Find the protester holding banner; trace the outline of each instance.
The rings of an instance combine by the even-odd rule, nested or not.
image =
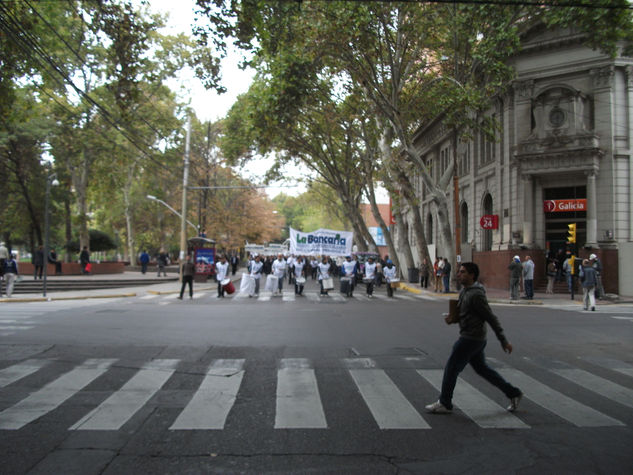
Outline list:
[[[331,265],[329,261],[328,256],[323,256],[322,261],[318,267],[318,277],[321,291],[321,295],[328,295],[328,290],[333,289],[333,284],[331,284],[331,279],[330,275],[331,269]]]
[[[287,272],[289,280],[289,285],[293,283],[294,274],[293,271],[293,266],[295,261],[294,254],[293,256],[292,254],[288,256],[286,260]]]
[[[315,257],[313,257],[310,262],[312,280],[314,280],[317,278],[319,263],[318,259]]]

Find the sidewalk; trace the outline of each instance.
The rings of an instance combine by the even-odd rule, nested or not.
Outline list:
[[[171,294],[180,292],[181,282],[172,278],[178,276],[176,267],[173,271],[168,270],[167,277],[172,279],[163,283],[153,283],[146,286],[125,286],[125,281],[147,279],[148,281],[156,279],[156,274],[152,273],[143,274],[135,271],[128,271],[117,274],[83,275],[55,276],[52,279],[67,281],[85,281],[91,279],[97,280],[104,279],[121,281],[121,287],[102,289],[59,291],[47,292],[46,298],[39,294],[15,294],[10,298],[4,297],[0,299],[0,303],[34,302],[104,298],[120,298],[142,296],[150,294]],[[194,283],[194,291],[211,290],[217,290],[217,281],[209,279],[206,283]],[[233,283],[241,279],[241,269],[232,278]],[[1,290],[5,291],[4,282]]]
[[[179,281],[170,280],[164,283],[152,284],[145,286],[125,286],[125,281],[146,279],[153,280],[157,276],[152,272],[144,275],[136,271],[128,271],[118,274],[55,276],[54,280],[79,281],[105,279],[122,281],[121,287],[115,288],[92,290],[78,290],[47,292],[46,298],[39,294],[19,294],[9,298],[0,298],[0,303],[17,302],[37,302],[59,300],[71,300],[97,298],[120,298],[142,296],[150,294],[168,294],[179,293],[181,285]],[[503,289],[485,288],[490,303],[518,305],[545,305],[564,306],[572,304],[582,305],[582,293],[576,294],[573,302],[568,293],[560,294],[548,294],[536,292],[533,300],[521,299],[514,301],[509,298],[509,290]],[[408,283],[402,281],[408,289],[401,289],[400,292],[409,292],[447,299],[458,298],[458,291],[448,293],[437,293],[430,289],[422,289],[419,283]],[[596,300],[598,306],[617,304],[633,304],[633,297],[621,297],[613,299]],[[194,283],[194,291],[214,290],[218,287],[214,279],[204,283]],[[242,272],[247,270],[243,268],[237,270],[236,274],[231,277],[233,282],[240,281]],[[177,269],[168,269],[168,277],[173,277],[177,275]]]
[[[510,293],[509,289],[498,289],[486,287],[486,293],[490,303],[517,305],[546,305],[563,306],[573,304],[582,305],[582,291],[575,293],[573,301],[569,293],[562,293],[548,294],[540,292],[535,292],[532,300],[523,299],[515,300],[510,300]],[[414,293],[420,292],[427,295],[432,296],[449,299],[454,299],[458,298],[459,292],[454,290],[449,293],[437,293],[429,287],[428,289],[422,289],[419,283],[405,283],[406,286],[411,287]],[[615,297],[613,298],[606,298],[602,300],[596,299],[596,306],[619,304],[633,304],[633,298],[629,297]]]

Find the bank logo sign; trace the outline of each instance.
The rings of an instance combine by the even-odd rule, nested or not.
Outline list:
[[[353,237],[353,232],[322,229],[307,233],[301,232],[290,227],[290,253],[297,255],[319,255],[342,256],[351,254]]]
[[[559,212],[567,212],[582,211],[586,211],[586,199],[566,199],[564,200],[545,200],[543,204],[544,206],[544,212],[550,213]]]

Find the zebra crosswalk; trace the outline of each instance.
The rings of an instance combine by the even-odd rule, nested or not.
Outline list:
[[[94,306],[104,303],[112,303],[118,299],[92,299],[88,300],[67,300],[53,301],[4,303],[2,306],[2,313],[0,316],[0,337],[5,337],[13,335],[21,331],[32,329],[45,321],[48,314],[55,312],[85,307]]]
[[[402,292],[395,293],[393,299],[382,293],[375,293],[370,297],[360,291],[349,297],[332,290],[328,295],[322,295],[317,291],[307,291],[300,296],[295,294],[293,290],[288,290],[276,295],[269,291],[262,291],[257,295],[250,298],[248,294],[238,293],[219,298],[214,291],[199,291],[195,293],[192,300],[208,302],[213,301],[237,304],[248,302],[275,302],[290,303],[304,300],[313,303],[337,303],[377,301],[381,302],[430,300],[435,301],[441,298],[427,295],[415,295]],[[167,305],[180,303],[178,292],[169,294],[149,294],[138,297],[135,301],[146,303],[156,303],[160,305]],[[191,300],[186,294],[184,300]]]
[[[240,358],[211,360],[204,371],[188,372],[189,363],[178,359],[152,359],[132,369],[118,358],[90,358],[61,369],[57,360],[32,358],[0,368],[0,431],[16,431],[56,413],[56,420],[60,420],[59,412],[67,408],[75,417],[65,428],[70,431],[121,431],[144,407],[154,405],[164,391],[173,396],[175,390],[168,384],[182,372],[196,382],[180,392],[179,402],[165,427],[170,431],[207,430],[224,431],[233,411],[248,411],[251,406],[237,403],[241,398],[250,399],[253,395],[244,395],[245,381],[270,369],[258,360]],[[581,361],[597,366],[595,372],[558,362],[543,369],[538,362],[521,370],[501,364],[500,373],[523,390],[525,402],[518,412],[510,413],[504,409],[504,396],[491,394],[489,385],[481,379],[464,376],[458,381],[454,398],[457,415],[484,429],[529,430],[535,413],[543,412],[557,416],[562,423],[578,427],[615,427],[633,425],[633,377],[630,364],[610,359],[586,358]],[[335,366],[341,378],[364,403],[362,414],[380,430],[429,430],[438,424],[438,418],[424,413],[423,406],[437,396],[442,384],[443,369],[427,367],[425,359],[402,358],[397,377],[392,373],[393,361],[384,369],[374,357],[339,358]],[[330,430],[334,425],[333,407],[323,402],[340,391],[310,358],[282,358],[277,360],[276,369],[270,373],[276,383],[270,394],[256,394],[257,399],[270,400],[274,411],[272,429]],[[67,402],[80,394],[95,392],[98,386],[99,399],[84,397],[80,408],[84,413],[78,415],[78,406]],[[583,401],[584,393],[575,389],[579,385],[602,400],[598,408],[589,401]],[[104,390],[105,382],[119,380],[121,370],[127,371],[125,381]],[[612,379],[605,378],[605,372],[620,370]],[[15,403],[9,394],[25,396]],[[108,373],[118,371],[118,378],[108,378]]]

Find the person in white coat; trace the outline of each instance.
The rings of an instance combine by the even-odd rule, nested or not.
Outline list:
[[[306,276],[306,263],[303,257],[299,256],[294,260],[293,271],[295,291],[295,295],[302,295],[303,290]]]
[[[341,265],[343,277],[350,279],[349,280],[349,285],[347,295],[348,297],[352,297],[355,284],[356,274],[357,261],[350,256],[346,256],[345,260]]]
[[[284,279],[287,268],[287,263],[282,254],[279,254],[277,260],[273,261],[272,268],[272,273],[278,280],[277,284],[279,289],[277,291],[280,295],[282,292]]]
[[[389,297],[393,297],[394,288],[392,287],[392,283],[397,280],[397,270],[395,266],[391,260],[387,260],[386,265],[383,269],[383,273],[387,284],[387,293]]]
[[[224,289],[222,285],[222,280],[226,279],[228,274],[229,264],[224,254],[220,259],[220,261],[216,263],[216,279],[218,284],[217,288],[218,292],[218,298],[224,298]]]
[[[258,296],[259,292],[260,280],[263,269],[263,262],[261,262],[261,257],[257,254],[254,259],[249,262],[249,266],[250,274],[254,280],[255,284],[254,293],[250,294],[249,293],[249,297],[253,297],[253,295]]]
[[[366,293],[367,291],[367,296],[371,298],[373,295],[373,291],[374,283],[376,276],[376,264],[373,257],[369,257],[367,262],[365,263],[364,270],[364,279],[363,279],[366,284],[367,288]]]
[[[324,288],[324,279],[329,279],[330,277],[331,265],[327,256],[323,256],[322,260],[318,266],[318,278],[320,285],[321,295],[328,295],[328,290]]]

